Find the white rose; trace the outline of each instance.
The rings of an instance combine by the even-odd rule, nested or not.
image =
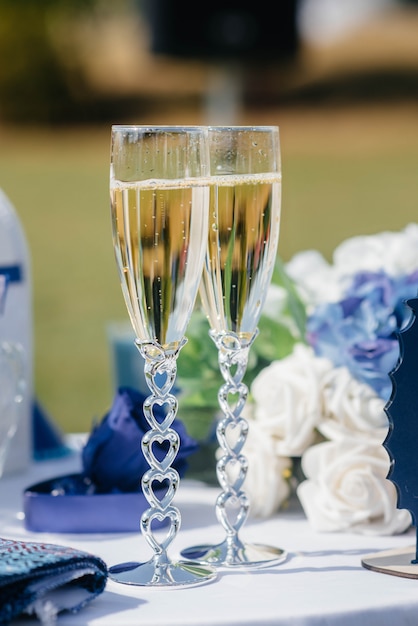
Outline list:
[[[400,244],[399,248],[393,256],[393,274],[397,275],[406,274],[410,274],[418,268],[418,224],[412,223],[405,227],[403,234],[403,238]]]
[[[384,411],[385,401],[378,396],[370,386],[355,379],[346,367],[338,367],[327,372],[323,377],[322,400],[323,405],[322,412],[322,419],[317,429],[328,439],[341,439],[357,433],[364,437],[370,437],[380,444],[385,439],[388,429],[388,420]]]
[[[411,273],[418,268],[418,224],[410,224],[402,231],[396,232],[386,231],[373,235],[352,237],[341,243],[335,250],[333,256],[334,267],[340,276],[350,274],[352,275],[360,271],[376,271],[383,270],[390,275],[394,276]]]
[[[340,441],[322,443],[312,447],[302,456],[302,468],[307,479],[297,487],[297,494],[307,517],[313,528],[318,531],[349,531],[365,534],[388,535],[404,532],[411,524],[411,517],[409,511],[396,509],[397,497],[395,486],[386,478],[389,470],[389,457],[382,445],[347,438]]]
[[[315,429],[320,420],[321,404],[320,400],[321,380],[325,374],[334,366],[328,359],[316,357],[312,348],[303,344],[296,344],[292,354],[278,361],[273,362],[259,373],[252,383],[251,390],[254,402],[254,416],[263,428],[275,441],[276,453],[282,456],[300,456],[305,449],[314,442],[316,433]]]
[[[321,302],[336,301],[341,299],[343,291],[343,287],[339,282],[340,279],[334,269],[317,250],[309,250],[298,253],[286,264],[285,268],[288,275],[294,282],[302,300],[309,306],[315,306]]]
[[[263,308],[263,316],[267,317],[274,321],[279,320],[281,324],[287,328],[293,337],[300,337],[300,331],[293,316],[289,314],[286,310],[288,303],[288,293],[286,289],[273,283],[271,283],[268,289],[266,299]]]
[[[317,250],[309,250],[298,253],[286,264],[285,270],[295,283],[301,297],[309,307],[318,305],[323,302],[332,302],[339,301],[343,296],[346,288],[356,273],[366,271],[384,271],[391,276],[396,276],[409,274],[418,269],[418,224],[411,223],[402,231],[386,231],[371,235],[358,236],[346,239],[334,250],[332,264],[328,263],[322,255]]]

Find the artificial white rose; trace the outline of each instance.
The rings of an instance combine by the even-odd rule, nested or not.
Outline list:
[[[335,250],[333,256],[333,262],[336,273],[340,276],[352,275],[361,271],[377,271],[382,270],[392,276],[412,273],[418,266],[418,224],[409,224],[404,230],[397,232],[385,231],[373,235],[352,237],[341,243]]]
[[[287,292],[285,288],[281,286],[271,283],[268,290],[265,302],[263,308],[263,315],[264,315],[274,320],[281,316],[283,312],[287,302]]]
[[[322,416],[317,428],[325,438],[332,440],[342,439],[346,437],[359,435],[373,440],[377,443],[382,443],[387,435],[388,427],[388,420],[384,411],[385,403],[370,386],[355,379],[346,367],[337,367],[324,374],[322,381]]]
[[[286,312],[286,307],[288,304],[288,292],[284,287],[271,283],[268,289],[266,299],[263,308],[263,316],[267,317],[274,321],[277,320],[288,329],[292,336],[296,337],[300,337],[300,332],[294,318]]]
[[[390,462],[387,452],[381,445],[352,438],[347,438],[340,441],[320,443],[306,451],[302,458],[302,469],[307,479],[297,486],[297,494],[310,524],[315,530],[324,532],[337,531],[349,531],[364,534],[389,535],[404,532],[411,524],[410,511],[397,509],[397,496],[395,486],[387,478]]]
[[[418,269],[418,223],[412,223],[407,225],[403,231],[403,240],[401,241],[399,246],[392,256],[392,260],[393,274],[397,275],[406,274],[410,274]]]
[[[292,353],[288,356],[278,361],[273,362],[259,373],[251,385],[251,392],[254,403],[254,416],[266,433],[274,439],[276,454],[283,456],[300,456],[305,449],[315,441],[316,435],[316,428],[321,418],[321,380],[333,367],[331,361],[325,358],[316,357],[312,348],[303,344],[296,344]]]
[[[295,283],[296,288],[308,309],[324,302],[334,302],[340,300],[355,274],[366,271],[378,272],[384,271],[391,276],[410,274],[418,269],[418,224],[411,223],[404,230],[395,232],[387,231],[372,235],[358,236],[346,239],[334,250],[332,264],[328,263],[321,253],[315,250],[302,251],[293,256],[286,265],[286,271]]]
[[[290,278],[294,281],[296,288],[302,299],[306,304],[308,308],[313,307],[322,302],[337,301],[341,298],[343,291],[342,286],[339,282],[339,278],[334,267],[329,264],[319,251],[313,250],[296,253],[286,265],[285,269]]]

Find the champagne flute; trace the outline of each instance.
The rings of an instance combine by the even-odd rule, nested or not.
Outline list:
[[[218,398],[222,414],[217,426],[217,436],[222,455],[217,464],[217,475],[222,491],[216,501],[216,515],[227,534],[223,543],[193,546],[182,551],[182,556],[221,566],[234,567],[261,567],[279,563],[287,557],[283,550],[269,545],[243,543],[239,537],[239,531],[248,517],[249,499],[242,488],[247,472],[247,460],[242,452],[248,432],[248,423],[241,414],[246,402],[248,389],[243,380],[246,371],[250,348],[258,332],[257,326],[274,268],[279,236],[281,201],[281,171],[279,129],[275,126],[255,127],[213,127],[208,128],[211,159],[211,177],[208,245],[200,290],[201,301],[210,326],[209,333],[217,348],[220,371],[225,382],[219,389]]]
[[[159,126],[155,127],[112,125],[110,188],[114,248],[124,299],[136,337],[135,343],[144,360],[145,379],[151,393],[144,402],[143,409],[150,428],[143,436],[141,444],[143,453],[150,467],[143,475],[141,482],[143,492],[150,506],[142,515],[140,525],[142,533],[153,551],[152,559],[142,563],[132,562],[119,564],[110,568],[110,578],[127,584],[164,587],[197,585],[214,579],[216,573],[213,567],[193,561],[173,561],[166,552],[180,529],[181,517],[178,508],[171,504],[179,485],[179,474],[171,465],[179,450],[179,435],[171,426],[176,416],[178,403],[172,391],[176,376],[178,355],[186,340],[184,334],[194,306],[201,276],[207,239],[209,190],[207,177],[209,162],[207,129],[200,127]],[[160,538],[163,525],[169,528]],[[165,456],[161,460],[161,448],[165,449]],[[160,414],[163,407],[164,418],[157,418]]]

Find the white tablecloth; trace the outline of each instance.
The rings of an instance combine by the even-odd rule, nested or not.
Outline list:
[[[274,567],[258,570],[222,571],[214,582],[191,588],[171,589],[145,588],[119,584],[109,580],[105,591],[77,614],[61,614],[57,626],[234,626],[291,626],[364,626],[397,626],[418,624],[418,581],[369,571],[361,566],[361,556],[371,552],[416,545],[414,529],[401,536],[378,537],[336,533],[316,533],[310,527],[303,513],[296,504],[268,520],[249,520],[242,529],[241,540],[272,544],[285,549],[289,555],[286,561]],[[22,509],[24,488],[37,481],[80,470],[80,458],[76,456],[60,460],[34,463],[28,473],[4,477],[0,482],[2,536],[19,540],[46,541],[75,547],[98,555],[110,566],[119,562],[148,560],[151,556],[148,545],[140,533],[108,534],[65,534],[35,533],[25,530]],[[225,534],[216,519],[214,505],[219,489],[184,479],[174,500],[183,515],[181,528],[169,551],[171,557],[176,558],[183,547],[203,543],[223,540]],[[34,626],[34,620],[19,619],[16,623],[22,626]]]

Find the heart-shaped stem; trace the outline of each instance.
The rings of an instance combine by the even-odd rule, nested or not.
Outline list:
[[[249,349],[257,334],[257,331],[250,339],[242,340],[234,333],[210,334],[218,349],[218,358],[220,370],[225,382],[221,387],[218,394],[219,404],[224,416],[219,422],[217,428],[217,436],[219,444],[224,453],[217,463],[217,472],[218,480],[223,490],[216,502],[216,513],[219,520],[226,531],[232,557],[238,549],[240,542],[238,538],[238,531],[248,518],[249,502],[242,487],[245,480],[248,465],[246,458],[241,452],[247,438],[248,428],[247,421],[241,416],[248,394],[248,387],[242,382],[246,371],[248,361]]]
[[[211,567],[193,560],[171,560],[166,552],[180,529],[181,517],[179,509],[171,504],[179,486],[180,478],[178,473],[171,465],[178,453],[180,442],[179,434],[171,427],[176,416],[178,403],[171,391],[176,378],[178,353],[186,340],[182,341],[176,351],[166,351],[156,342],[141,342],[138,338],[135,342],[145,361],[144,370],[145,378],[151,393],[144,401],[143,411],[150,428],[142,437],[141,445],[144,456],[150,467],[143,475],[141,481],[142,491],[150,506],[143,512],[140,522],[141,531],[154,553],[150,560],[142,563],[130,561],[109,567],[109,576],[115,581],[127,584],[164,587],[181,586],[192,586],[216,579],[216,571]],[[159,536],[153,531],[163,523],[168,526],[164,537]]]
[[[146,381],[151,393],[146,399],[143,405],[144,414],[150,426],[150,430],[143,436],[141,444],[143,453],[150,466],[149,470],[143,475],[141,483],[143,492],[151,507],[143,513],[141,520],[141,529],[148,543],[154,551],[154,557],[160,568],[167,561],[167,550],[179,530],[181,518],[179,510],[171,504],[179,485],[179,476],[177,471],[171,466],[177,455],[180,443],[179,435],[171,426],[177,414],[178,403],[176,397],[171,393],[176,377],[178,352],[167,354],[162,347],[137,341],[137,346],[145,360],[144,371]],[[161,522],[169,522],[169,528],[164,540],[158,540],[153,532],[152,523],[155,519]],[[153,442],[168,445],[164,458],[157,457],[153,448]],[[167,486],[164,497],[157,497],[152,484],[164,482]],[[164,408],[164,419],[159,420],[156,416],[160,408]]]
[[[249,350],[258,333],[257,329],[253,335],[241,337],[231,332],[216,333],[210,330],[210,334],[218,349],[218,359],[221,372],[225,382],[219,390],[218,399],[223,415],[219,421],[216,431],[219,445],[224,454],[218,459],[216,470],[219,483],[222,490],[216,501],[216,514],[220,523],[226,531],[226,538],[219,544],[203,544],[187,548],[181,552],[182,556],[192,558],[221,567],[264,567],[282,562],[286,557],[285,552],[280,548],[263,544],[242,542],[238,535],[248,516],[250,504],[246,494],[242,488],[247,474],[248,464],[247,459],[242,453],[248,432],[248,423],[241,413],[247,400],[248,388],[242,381],[247,367]]]
[[[181,555],[221,567],[244,567],[259,568],[282,562],[286,557],[286,553],[280,548],[263,544],[242,542],[238,535],[248,516],[249,510],[249,500],[242,488],[247,474],[248,462],[242,451],[248,434],[248,422],[241,415],[246,403],[248,388],[243,382],[248,362],[249,350],[258,333],[257,329],[251,336],[241,337],[231,332],[214,333],[211,329],[210,334],[218,349],[218,360],[221,372],[225,382],[221,387],[218,393],[219,404],[223,414],[217,425],[217,439],[223,454],[218,460],[216,469],[219,483],[222,490],[216,501],[216,514],[220,523],[226,531],[226,537],[221,543],[213,544],[209,543],[192,546],[182,550]]]

